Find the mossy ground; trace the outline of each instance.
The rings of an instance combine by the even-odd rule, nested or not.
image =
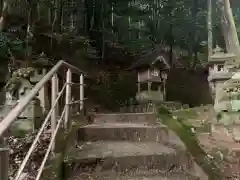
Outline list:
[[[198,114],[197,113],[194,109],[185,109],[183,110],[179,110],[172,113],[172,115],[177,116],[179,118],[185,118],[183,119],[190,118],[196,118]]]
[[[171,112],[170,112],[166,109],[160,107],[158,113],[159,113],[159,117],[165,125],[166,125],[178,135],[185,144],[188,150],[192,155],[194,158],[196,162],[205,172],[208,176],[210,180],[223,180],[224,178],[223,172],[216,165],[208,156],[200,146],[197,139],[196,135],[192,132],[191,127],[184,123],[183,122],[183,116],[180,121],[177,117],[174,118]],[[193,116],[192,112],[189,114]],[[187,112],[188,111],[183,112],[186,114]]]

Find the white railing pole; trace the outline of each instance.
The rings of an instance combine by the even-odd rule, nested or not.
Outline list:
[[[8,176],[9,160],[9,150],[10,149],[6,148],[6,143],[3,137],[0,141],[0,179],[3,180],[8,180]]]
[[[56,90],[58,96],[59,90],[59,79],[57,73],[56,76]],[[56,116],[59,117],[60,116],[59,111],[59,103],[57,103],[56,108]],[[56,97],[57,97],[57,96],[56,95]]]
[[[80,113],[83,108],[84,104],[83,99],[84,101],[84,77],[82,73],[80,76]]]
[[[57,134],[58,131],[62,122],[62,121],[64,118],[65,109],[64,109],[60,117],[55,130],[52,137],[51,138],[48,148],[44,157],[41,165],[39,169],[38,168],[38,173],[35,180],[39,180],[44,169],[44,165],[46,164],[47,158],[48,158],[51,151],[51,147],[52,147],[56,138]]]
[[[58,93],[57,90],[57,76],[55,73],[52,78],[51,87],[51,105],[52,109],[54,106],[53,112],[52,111],[51,118],[51,129],[52,137],[56,128],[57,120],[57,110],[56,112],[57,108],[56,110],[57,104],[54,108],[55,103],[57,102],[55,102],[57,98]],[[55,147],[55,143],[54,141],[52,148],[52,152],[54,152]],[[58,102],[57,103],[58,105]]]
[[[66,106],[65,119],[64,126],[66,130],[68,127],[69,119],[70,115],[70,111],[71,107],[70,109],[71,104],[70,106],[71,100],[71,88],[72,78],[72,74],[70,69],[68,69],[66,75],[66,83],[67,83],[66,87],[65,106]]]

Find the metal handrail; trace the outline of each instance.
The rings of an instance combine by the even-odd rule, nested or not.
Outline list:
[[[27,106],[34,98],[37,94],[44,86],[49,80],[52,80],[52,106],[43,123],[26,155],[19,168],[14,180],[18,180],[20,177],[39,139],[41,134],[50,118],[51,116],[51,124],[52,136],[48,148],[41,165],[38,172],[36,179],[37,180],[40,178],[42,172],[47,159],[49,155],[51,150],[54,152],[55,140],[57,133],[61,123],[64,118],[64,126],[67,130],[69,119],[70,114],[71,96],[71,87],[72,83],[71,79],[72,75],[72,70],[80,75],[80,101],[79,99],[80,107],[81,111],[83,107],[84,96],[83,87],[83,80],[84,72],[76,67],[69,64],[62,60],[61,60],[46,74],[24,98],[20,100],[20,101],[8,114],[0,123],[0,139],[4,139],[4,134],[17,117],[24,111]],[[58,83],[57,72],[61,67],[65,67],[68,69],[66,75],[66,81],[63,86],[60,92],[58,94]],[[58,108],[58,101],[63,93],[66,89],[66,96],[64,110],[61,114],[61,116],[57,124],[57,116],[56,116]],[[1,171],[0,176],[1,180],[7,180],[6,172],[2,172]],[[0,157],[0,171],[3,166],[9,162],[3,162]],[[3,176],[2,173],[6,173]]]
[[[64,66],[73,70],[80,74],[81,74],[85,73],[76,67],[74,66],[73,66],[62,60],[61,60],[43,77],[29,93],[29,94],[20,101],[8,114],[0,123],[0,137],[4,135],[3,134],[9,127],[14,121],[23,111],[30,102],[37,94],[40,89],[45,85],[47,81],[49,81],[54,74],[58,71],[61,66]]]
[[[54,103],[54,105],[49,112],[42,125],[36,136],[36,137],[33,142],[26,155],[19,168],[17,174],[15,178],[15,180],[18,180],[21,175],[23,170],[29,159],[29,158],[37,144],[38,141],[46,125],[50,118],[52,113],[56,106],[59,99],[63,93],[65,89],[66,85],[65,87],[66,83],[63,87],[56,100]]]
[[[56,128],[51,139],[46,153],[43,160],[41,165],[38,171],[38,172],[37,176],[35,180],[39,180],[43,171],[45,165],[48,157],[51,151],[51,147],[53,146],[57,133],[60,127],[62,121],[63,121],[65,113],[66,108],[64,108],[64,109],[59,120]]]

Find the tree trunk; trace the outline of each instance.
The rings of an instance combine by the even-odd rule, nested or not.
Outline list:
[[[62,0],[56,0],[54,1],[55,5],[56,9],[55,8],[54,15],[53,28],[53,32],[54,31],[58,33],[61,32],[62,27],[61,29],[62,13],[63,9],[62,4],[63,3]]]
[[[37,11],[37,3],[33,1],[34,2],[29,2],[28,7],[28,21],[27,28],[26,39],[26,43],[25,62],[25,67],[29,67],[31,64],[32,49],[33,41],[34,41],[33,36],[33,27],[38,16]]]
[[[4,28],[4,22],[6,17],[8,13],[8,6],[9,4],[7,0],[4,0],[3,2],[1,14],[0,21],[0,32],[2,32]]]
[[[208,17],[207,21],[208,33],[208,58],[210,58],[212,54],[213,48],[213,41],[212,26],[212,0],[208,0]]]
[[[190,68],[195,69],[196,66],[198,62],[198,52],[199,36],[199,32],[198,34],[197,29],[198,17],[199,5],[198,1],[194,1],[193,3],[192,16],[194,21],[192,33],[193,37],[192,38],[192,51],[191,60],[193,61],[192,63],[192,67]]]
[[[230,4],[229,0],[224,0],[225,11],[227,19],[229,23],[228,26],[229,24],[230,35],[232,39],[233,52],[237,55],[240,55],[240,47],[239,43],[238,36],[234,20],[232,10],[230,6]]]
[[[229,53],[233,53],[236,55],[240,55],[240,49],[238,37],[236,28],[230,4],[229,0],[218,0],[218,3],[220,8],[222,21],[222,25],[224,37],[226,45],[226,48]]]

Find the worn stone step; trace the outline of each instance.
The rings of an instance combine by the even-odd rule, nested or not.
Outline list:
[[[117,172],[113,171],[109,172],[110,171],[106,172],[96,173],[94,172],[91,174],[80,172],[82,173],[77,173],[72,177],[68,179],[71,180],[117,180],[200,180],[200,178],[185,172],[172,172],[164,173],[166,172],[161,172],[158,170],[149,170],[147,171],[131,171],[124,174],[121,174]]]
[[[81,141],[89,141],[110,140],[115,140],[119,141],[123,140],[132,141],[146,141],[161,142],[163,143],[168,142],[168,130],[166,126],[162,125],[157,125],[157,126],[141,124],[125,123],[105,123],[103,124],[92,124],[81,127],[78,132],[78,139]]]
[[[168,147],[156,142],[130,142],[122,141],[124,142],[104,141],[100,141],[98,142],[94,142],[84,143],[80,147],[70,150],[67,156],[67,161],[75,164],[80,162],[81,166],[93,167],[97,164],[100,164],[103,170],[108,170],[114,167],[118,168],[120,172],[124,172],[128,169],[137,169],[141,168],[146,169],[152,169],[167,170],[173,167],[175,167],[186,170],[190,170],[192,167],[192,162],[189,155],[186,151],[177,150],[173,148]]]
[[[152,124],[150,125],[156,124],[157,120],[157,114],[155,113],[111,113],[113,114],[110,113],[106,114],[96,114],[94,118],[94,122],[95,124],[108,123],[115,123],[119,122],[128,123],[133,123],[148,124]]]

